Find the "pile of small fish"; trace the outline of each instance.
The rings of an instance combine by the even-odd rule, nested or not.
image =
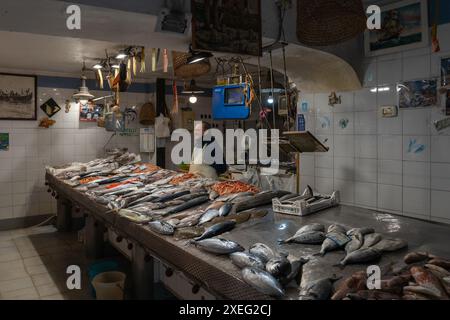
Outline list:
[[[367,285],[367,275],[365,271],[360,271],[355,273],[350,277],[341,282],[330,299],[337,300],[448,300],[450,296],[450,260],[435,256],[425,252],[411,252],[404,256],[404,265],[397,268],[391,268],[382,278],[379,285],[379,289],[368,290]]]
[[[338,266],[343,267],[350,264],[355,264],[368,263],[380,259],[383,253],[396,251],[407,247],[407,242],[401,239],[384,238],[381,234],[375,232],[374,228],[354,228],[347,230],[344,226],[337,224],[331,224],[325,232],[325,225],[313,223],[302,227],[291,237],[287,239],[278,241],[282,244],[296,243],[300,244],[317,245],[321,244],[321,249],[316,255],[324,256],[328,252],[338,250],[344,250],[346,254],[344,258],[339,262]]]

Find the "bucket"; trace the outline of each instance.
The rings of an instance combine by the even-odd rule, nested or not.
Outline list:
[[[101,273],[94,277],[92,284],[95,288],[97,300],[123,300],[124,292],[124,287],[126,275],[124,273],[116,271],[110,271]]]
[[[93,280],[95,276],[101,273],[111,271],[116,271],[120,268],[117,262],[112,260],[105,260],[107,261],[102,261],[94,263],[89,266],[88,273],[89,280],[91,289],[91,293],[94,298],[96,297],[95,290],[92,284],[92,280]]]

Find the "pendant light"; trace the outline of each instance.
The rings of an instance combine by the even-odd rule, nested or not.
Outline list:
[[[189,46],[189,51],[190,55],[187,59],[187,64],[194,64],[205,60],[208,59],[213,56],[213,54],[209,52],[199,51],[195,51],[192,49],[192,45]]]
[[[85,105],[88,101],[94,98],[94,95],[91,94],[86,84],[87,77],[84,74],[85,69],[85,65],[83,62],[83,66],[81,80],[81,85],[78,92],[73,95],[72,97],[75,101],[80,103],[81,105]]]

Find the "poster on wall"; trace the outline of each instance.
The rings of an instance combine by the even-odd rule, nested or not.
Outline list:
[[[9,133],[0,133],[0,151],[8,151],[9,149]]]
[[[437,80],[419,80],[417,81],[409,81],[401,83],[397,85],[397,89],[399,97],[399,108],[411,108],[428,107],[436,105],[437,101]]]
[[[443,87],[447,87],[447,90],[450,90],[450,57],[446,57],[441,59],[441,86]]]
[[[61,110],[61,106],[60,108],[59,106],[53,98],[51,98],[39,107],[50,119],[52,117]]]
[[[192,44],[194,49],[211,51],[228,52],[239,54],[258,56],[262,56],[261,7],[261,0],[249,0],[245,1],[239,0],[220,1],[216,0],[191,0],[192,20]]]
[[[97,121],[103,114],[104,109],[104,105],[100,104],[96,104],[91,101],[84,105],[80,104],[80,112],[79,121],[82,122],[97,122]]]
[[[36,76],[7,74],[0,73],[0,120],[36,120],[37,108],[36,96],[37,86]]]
[[[405,0],[381,7],[381,29],[367,30],[364,36],[366,56],[374,56],[392,53],[427,46],[428,44],[428,12],[426,0]]]

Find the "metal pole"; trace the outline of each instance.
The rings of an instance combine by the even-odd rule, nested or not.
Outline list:
[[[274,98],[274,86],[273,69],[273,64],[272,55],[272,51],[269,52],[270,56],[270,64],[271,82],[271,96],[273,100],[272,107],[273,123],[273,127],[276,128],[275,115],[275,106],[274,108],[275,103]]]

